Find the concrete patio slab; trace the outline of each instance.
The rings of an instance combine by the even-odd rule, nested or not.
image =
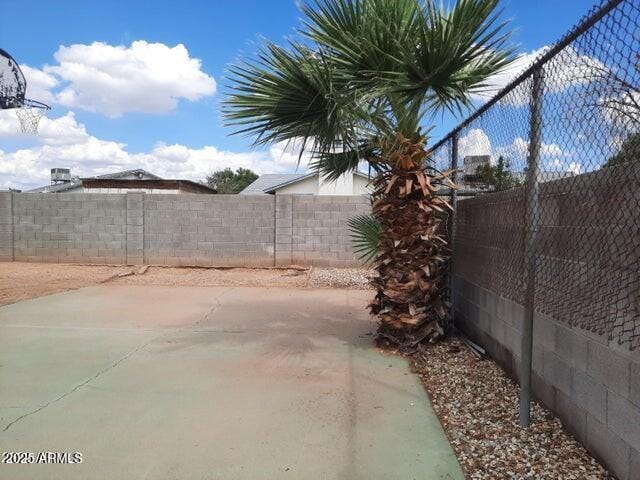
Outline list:
[[[70,465],[0,465],[0,478],[107,479],[460,479],[464,477],[422,387],[401,358],[383,355],[371,346],[371,332],[376,328],[364,309],[372,292],[362,291],[259,288],[128,286],[103,285],[26,301],[0,308],[0,440],[3,451],[83,452],[83,463]]]

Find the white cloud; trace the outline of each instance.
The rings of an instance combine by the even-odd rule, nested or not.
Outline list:
[[[547,93],[557,93],[562,92],[572,86],[585,84],[597,79],[601,71],[606,68],[599,60],[579,53],[574,47],[568,46],[544,65],[544,88]],[[506,69],[498,74],[494,75],[487,80],[488,88],[483,92],[472,96],[478,100],[485,101],[489,99],[514,80],[519,75],[532,65],[536,59],[548,51],[551,47],[545,46],[537,50],[521,55]],[[500,103],[513,106],[522,106],[528,104],[530,95],[529,83],[525,82],[518,87],[501,100]]]
[[[574,171],[571,167],[572,162],[567,161],[573,157],[572,152],[564,150],[556,143],[549,143],[541,142],[540,151],[541,171]],[[519,171],[523,171],[528,161],[529,149],[529,141],[521,137],[516,137],[510,145],[496,147],[495,152],[497,156],[503,156],[509,160],[513,169]]]
[[[39,125],[37,137],[38,142],[47,145],[58,145],[78,143],[82,142],[88,135],[84,125],[77,123],[73,112],[67,112],[64,116],[52,119],[45,116],[41,118]],[[0,112],[0,137],[5,137],[23,139],[31,139],[31,135],[23,134],[20,129],[20,125],[14,110],[4,110]]]
[[[460,159],[464,159],[465,156],[492,155],[492,148],[490,139],[482,129],[475,128],[469,130],[465,135],[459,138],[458,149]]]
[[[24,64],[19,66],[27,81],[27,98],[50,104],[54,103],[55,99],[52,90],[59,85],[59,80],[53,75]]]
[[[501,155],[506,157],[514,161],[521,163],[526,163],[528,155],[529,141],[517,136],[510,145],[505,146],[501,146],[497,148],[497,155]]]
[[[562,92],[571,86],[587,84],[598,79],[601,71],[607,67],[604,64],[595,58],[580,54],[574,47],[568,46],[545,65],[545,86],[547,91],[553,93]]]
[[[309,163],[311,156],[308,152],[304,152],[301,157],[300,152],[302,148],[302,140],[297,140],[299,141],[280,142],[270,147],[270,154],[273,160],[279,165],[283,167],[295,168],[299,166],[305,168]]]
[[[144,41],[135,41],[129,46],[114,46],[101,42],[95,42],[89,45],[79,44],[60,46],[54,56],[58,64],[45,66],[40,70],[25,65],[21,67],[27,79],[27,96],[34,99],[103,114],[115,118],[129,112],[160,114],[171,112],[177,105],[180,99],[195,101],[215,93],[216,85],[215,79],[202,71],[201,60],[191,57],[186,47],[181,44],[171,47],[161,43],[151,43]]]
[[[562,168],[563,164],[561,160],[559,158],[555,158],[548,162],[548,166],[553,169],[558,169]]]
[[[546,156],[565,156],[569,153],[563,151],[561,147],[554,143],[545,143],[543,142],[541,146],[541,155]]]
[[[20,135],[20,125],[17,117],[14,111],[10,110],[0,110],[0,137],[11,137]]]
[[[526,159],[529,152],[529,141],[521,137],[516,137],[510,145],[497,148],[496,150],[498,154],[513,156],[519,158]],[[542,157],[560,156],[565,156],[567,155],[558,144],[541,142],[540,151]]]
[[[574,162],[570,162],[568,165],[568,167],[569,171],[576,175],[580,174],[582,171],[582,166],[580,163]]]
[[[493,150],[491,142],[487,134],[481,128],[471,128],[464,135],[459,138],[458,143],[458,151],[459,165],[463,164],[465,157],[472,156],[490,156],[490,163],[495,163],[498,159],[493,157]],[[434,159],[436,167],[442,170],[446,170],[450,168],[451,156],[450,147],[440,149],[434,153]]]
[[[185,178],[195,180],[204,179],[208,173],[226,168],[236,169],[240,167],[250,169],[260,174],[267,173],[283,172],[290,169],[290,164],[282,162],[270,153],[264,152],[234,152],[221,150],[213,146],[205,146],[201,148],[190,148],[179,144],[167,145],[159,143],[150,152],[130,155],[127,162],[132,166],[139,166],[167,178]]]
[[[466,134],[459,139],[459,153],[461,162],[465,156],[476,155],[489,155],[492,164],[496,164],[499,157],[503,156],[510,164],[513,171],[523,171],[527,163],[529,152],[529,140],[518,136],[510,144],[494,146],[489,137],[482,129],[469,129]],[[570,161],[573,157],[572,152],[565,150],[559,145],[555,143],[547,143],[543,142],[540,147],[541,167],[544,171],[575,171],[580,168],[580,164]]]
[[[135,153],[129,152],[126,144],[97,138],[89,134],[84,125],[77,122],[73,113],[69,111],[66,115],[56,118],[42,120],[39,136],[35,137],[38,145],[9,152],[0,150],[0,188],[11,188],[27,189],[45,185],[49,182],[49,170],[54,167],[70,167],[74,176],[90,176],[135,168],[143,168],[166,178],[179,178],[200,181],[209,173],[224,168],[249,168],[260,174],[292,171],[291,159],[298,155],[283,145],[276,145],[268,152],[230,152],[209,145],[198,148],[190,148],[184,145],[158,143],[149,152]],[[12,112],[0,112],[0,137],[19,137],[17,121],[13,119]]]
[[[506,86],[534,62],[537,57],[544,51],[548,50],[548,47],[541,47],[543,48],[531,52],[520,55],[506,68],[501,72],[492,76],[486,81],[487,89],[481,93],[475,94],[474,98],[481,100],[488,100]]]

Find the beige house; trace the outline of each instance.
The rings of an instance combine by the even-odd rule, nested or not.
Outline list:
[[[371,193],[370,177],[364,173],[356,172],[345,174],[335,181],[327,181],[316,172],[302,174],[264,174],[239,193],[244,195],[267,194],[296,194],[319,195],[366,195]]]

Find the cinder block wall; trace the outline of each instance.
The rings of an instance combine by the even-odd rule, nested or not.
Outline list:
[[[2,198],[9,199],[2,202],[12,204],[12,239],[13,259],[19,261],[117,264],[126,263],[126,204],[124,195],[79,194],[34,194],[2,193]],[[10,246],[3,243],[2,248],[7,250]]]
[[[274,196],[206,195],[167,195],[145,195],[144,206],[144,248],[145,262],[150,264],[171,265],[235,266],[267,266],[274,265],[274,247],[275,225]]]
[[[0,192],[0,261],[66,262],[71,263],[225,266],[286,266],[290,264],[345,267],[361,265],[351,249],[346,220],[351,216],[371,210],[367,197],[287,195],[276,196],[204,195],[185,194],[179,195],[133,193],[121,194],[49,194]]]
[[[623,199],[637,188],[633,183],[614,179],[611,169],[580,176],[581,188],[575,188],[575,178],[541,184],[541,213],[539,235],[539,254],[536,277],[536,313],[534,321],[533,389],[537,399],[557,414],[563,423],[586,448],[622,480],[640,479],[640,349],[630,350],[629,343],[618,344],[618,339],[627,340],[632,330],[622,331],[611,328],[613,339],[584,329],[574,324],[598,325],[602,328],[617,323],[622,313],[606,303],[619,297],[628,315],[638,311],[638,294],[629,287],[638,285],[633,269],[624,268],[638,256],[633,235],[637,210],[631,211]],[[520,189],[459,201],[454,253],[453,302],[457,324],[487,350],[514,378],[518,379],[523,315],[522,298],[524,231],[524,196]],[[621,186],[614,190],[607,183]]]
[[[12,194],[8,192],[0,192],[0,261],[13,261],[13,207]]]
[[[533,377],[532,381],[534,394],[540,402],[557,414],[566,428],[592,453],[622,480],[640,479],[640,350],[630,351],[626,345],[619,346],[616,340],[609,342],[606,337],[564,324],[541,314],[536,314],[534,321]],[[519,376],[523,309],[521,305],[456,276],[454,280],[453,301],[458,326],[483,347],[517,380]]]
[[[347,267],[360,265],[353,253],[347,225],[348,219],[352,216],[371,212],[370,200],[363,196],[326,196],[296,195],[291,197],[292,205],[292,218],[291,257],[294,264],[309,265]]]

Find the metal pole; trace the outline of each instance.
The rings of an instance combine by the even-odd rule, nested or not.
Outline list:
[[[526,181],[526,218],[525,269],[524,273],[525,285],[524,312],[521,351],[520,387],[520,409],[519,418],[521,426],[528,427],[530,423],[531,381],[532,369],[533,330],[535,291],[536,259],[536,243],[539,215],[539,168],[542,120],[543,82],[543,71],[541,67],[533,71],[533,79],[531,105],[528,169]]]
[[[457,198],[458,194],[456,189],[451,189],[450,199],[450,203],[452,210],[450,214],[449,231],[450,254],[449,267],[449,301],[451,302],[450,311],[450,327],[454,327],[454,320],[453,287],[454,250],[454,241],[457,211]],[[452,179],[453,183],[457,185],[458,179],[458,132],[455,132],[451,137],[451,170],[453,170]]]

